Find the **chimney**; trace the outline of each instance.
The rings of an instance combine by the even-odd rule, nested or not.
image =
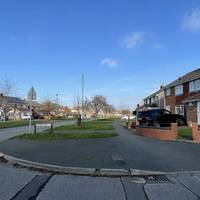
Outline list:
[[[164,85],[161,85],[160,88],[160,90],[163,90],[164,89]]]

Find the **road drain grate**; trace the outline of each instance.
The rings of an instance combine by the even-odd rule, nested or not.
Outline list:
[[[162,175],[152,175],[154,176],[150,176],[144,177],[144,178],[146,182],[146,183],[153,184],[168,183],[173,183],[166,177],[168,176]]]

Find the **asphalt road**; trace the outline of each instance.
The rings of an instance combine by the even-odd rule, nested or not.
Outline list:
[[[80,176],[58,175],[48,174],[35,171],[31,171],[26,169],[16,168],[0,163],[0,200],[27,200],[31,199],[42,200],[62,200],[66,199],[75,200],[128,200],[196,200],[200,199],[200,173],[192,173],[168,175],[164,176],[165,181],[161,182],[155,181],[160,177],[121,177],[117,178],[107,177],[96,177]]]
[[[83,167],[104,168],[128,168],[145,170],[166,171],[164,172],[179,171],[183,171],[200,170],[200,145],[196,144],[180,142],[169,142],[156,140],[136,135],[129,131],[121,127],[115,121],[114,126],[119,135],[120,136],[112,138],[96,139],[63,140],[61,141],[46,141],[14,140],[8,140],[0,143],[0,152],[20,158],[32,161],[63,166]]]
[[[23,126],[19,127],[15,127],[11,128],[0,129],[0,141],[6,140],[17,135],[19,135],[23,133],[28,133],[29,131],[29,126]],[[69,125],[75,123],[75,121],[73,120],[68,120],[64,121],[58,121],[53,124],[54,128],[55,127],[66,125]],[[48,128],[43,127],[39,127],[38,126],[37,131],[42,131],[48,129]],[[32,127],[32,133],[34,130],[33,125]]]

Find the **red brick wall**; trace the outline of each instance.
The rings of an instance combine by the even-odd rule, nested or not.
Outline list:
[[[176,123],[172,123],[171,125],[171,129],[159,129],[151,128],[147,127],[147,128],[137,126],[136,129],[136,134],[141,135],[147,137],[163,140],[167,140],[172,141],[177,140],[178,136],[177,125]]]
[[[196,105],[197,107],[196,103],[192,103],[195,104],[193,106],[189,106],[188,102],[186,105],[186,116],[188,124],[189,125],[192,123],[197,123],[197,108]]]
[[[192,123],[192,131],[193,141],[198,142],[196,143],[200,143],[200,133],[198,124],[194,123],[193,125]]]

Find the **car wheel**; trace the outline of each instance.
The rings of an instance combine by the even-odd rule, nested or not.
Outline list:
[[[160,127],[160,123],[158,121],[154,121],[153,124],[153,126],[159,128]]]
[[[179,126],[183,126],[185,123],[183,119],[180,118],[176,120],[176,122],[178,125]]]

